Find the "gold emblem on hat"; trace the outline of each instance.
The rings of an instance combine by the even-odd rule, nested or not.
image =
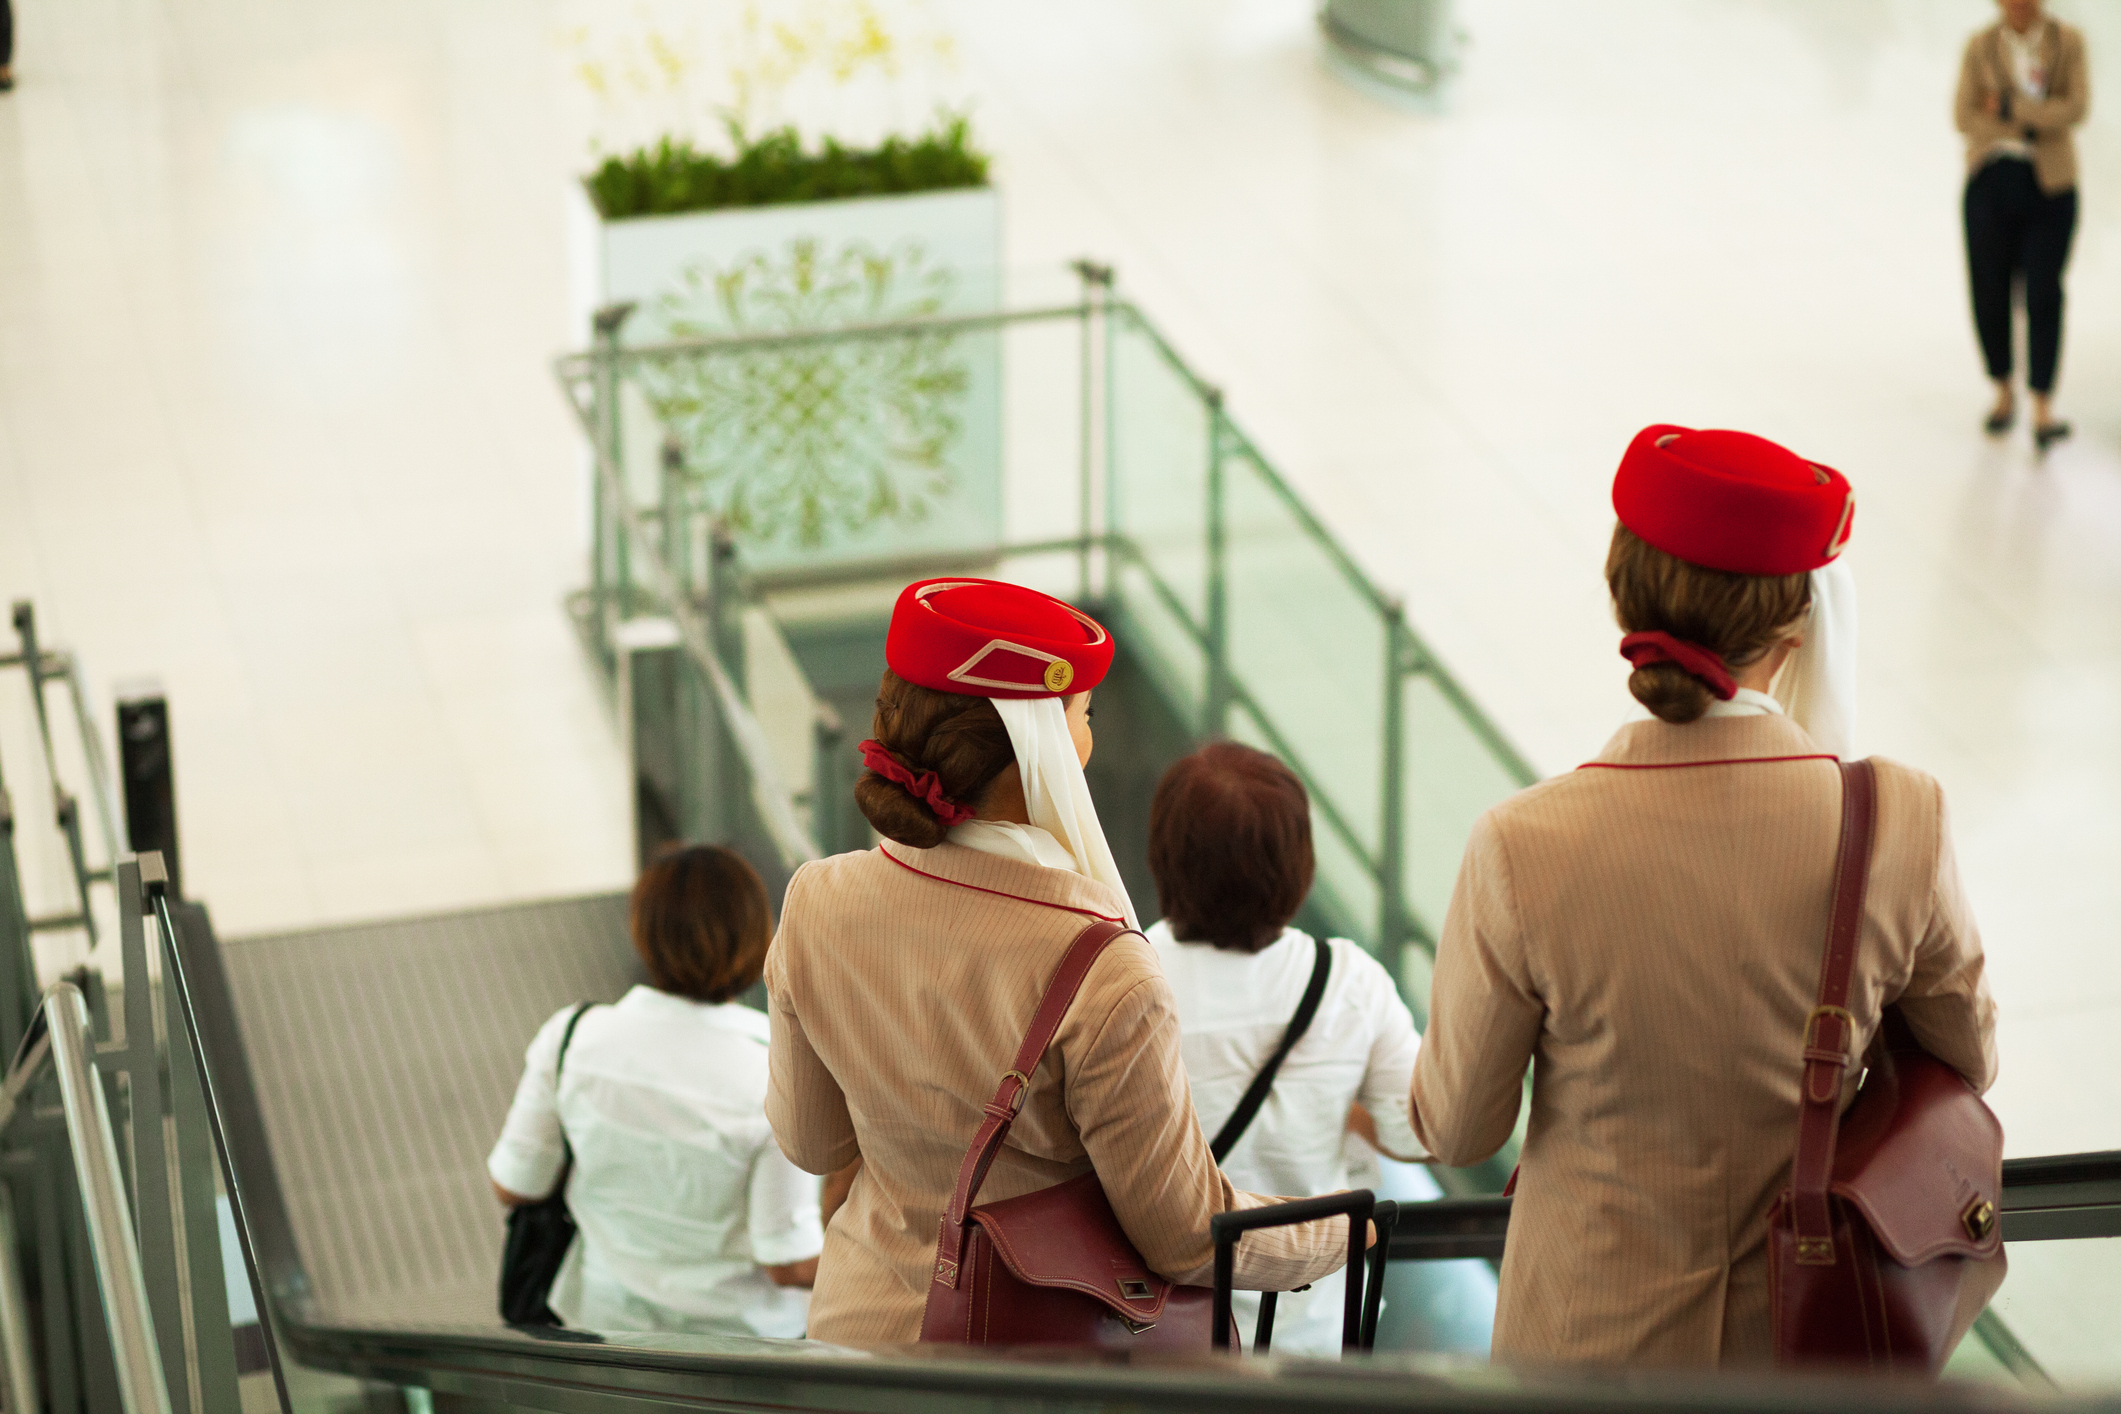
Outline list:
[[[1048,691],[1056,694],[1064,692],[1072,681],[1074,674],[1072,665],[1063,659],[1050,663],[1044,673],[1044,682]]]

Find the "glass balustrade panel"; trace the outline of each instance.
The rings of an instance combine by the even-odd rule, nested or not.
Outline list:
[[[1207,539],[1207,483],[1210,454],[1210,412],[1195,384],[1168,354],[1159,340],[1130,311],[1118,309],[1111,320],[1109,497],[1112,533],[1130,543],[1140,555],[1141,568],[1165,585],[1179,610],[1198,628],[1206,623]]]
[[[1002,333],[1002,372],[1003,533],[1006,544],[1023,545],[1079,535],[1083,530],[1084,439],[1086,435],[1082,384],[1084,331],[1081,321],[1060,319],[1010,325]]]
[[[1991,1308],[2026,1352],[2063,1388],[2112,1387],[2121,1383],[2121,1237],[2008,1243],[2009,1270]]]
[[[1155,576],[1132,556],[1119,556],[1112,575],[1113,599],[1110,627],[1121,650],[1134,658],[1152,683],[1185,721],[1196,726],[1201,721],[1206,699],[1206,656],[1196,631]]]
[[[1402,720],[1404,888],[1411,915],[1431,939],[1439,935],[1470,829],[1481,813],[1519,788],[1517,775],[1434,676],[1416,672],[1405,679]]]
[[[1387,636],[1385,620],[1367,590],[1337,557],[1332,546],[1299,516],[1269,470],[1249,453],[1239,451],[1223,462],[1228,671],[1289,751],[1308,785],[1352,830],[1359,848],[1375,857],[1380,819]]]

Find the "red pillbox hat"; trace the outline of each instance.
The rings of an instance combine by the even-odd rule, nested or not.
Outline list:
[[[1854,492],[1841,472],[1803,459],[1772,441],[1744,432],[1652,425],[1636,435],[1623,458],[1613,485],[1612,501],[1620,522],[1645,542],[1693,565],[1748,575],[1777,576],[1807,572],[1833,561],[1847,545],[1853,524]]]
[[[1022,586],[986,579],[944,578],[907,585],[896,602],[887,636],[886,655],[890,669],[907,682],[938,691],[994,698],[1037,698],[1084,692],[1098,685],[1109,669],[1115,649],[1109,634],[1095,621],[1058,598]]]

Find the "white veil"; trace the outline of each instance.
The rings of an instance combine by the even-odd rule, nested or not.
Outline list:
[[[1776,676],[1771,693],[1822,750],[1853,760],[1857,721],[1857,622],[1855,582],[1844,555],[1811,573],[1812,608],[1802,644]]]
[[[1064,701],[1061,697],[991,698],[1010,736],[1020,771],[1030,823],[1046,831],[1072,855],[1081,873],[1110,887],[1118,897],[1129,928],[1139,928],[1139,920],[1103,832],[1068,726]]]

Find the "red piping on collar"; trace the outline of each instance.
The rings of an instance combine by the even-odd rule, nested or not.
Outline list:
[[[1124,916],[1103,915],[1092,910],[1054,903],[969,884],[930,873],[901,860],[879,845],[878,850],[886,858],[900,867],[923,877],[939,882],[1013,900],[1073,913],[1100,920],[1124,924]]]
[[[1839,761],[1838,757],[1830,753],[1801,754],[1760,758],[1728,758],[1698,761],[1654,764],[1611,763],[1596,761],[1585,763],[1576,769],[1606,769],[1639,771],[1680,769],[1701,766],[1787,762],[1816,760]]]

